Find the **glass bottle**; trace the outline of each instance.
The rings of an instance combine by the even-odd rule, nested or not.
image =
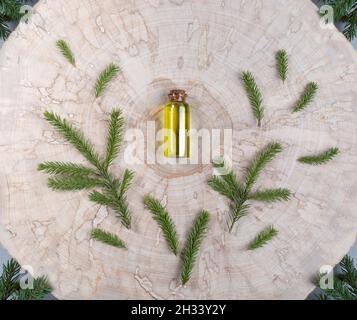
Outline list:
[[[169,101],[166,105],[164,111],[164,125],[165,133],[164,138],[165,146],[164,153],[165,157],[176,158],[190,158],[190,141],[189,132],[191,123],[190,114],[190,106],[186,102],[187,93],[183,90],[172,90],[169,94]]]

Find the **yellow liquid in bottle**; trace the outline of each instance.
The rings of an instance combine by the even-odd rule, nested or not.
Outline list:
[[[165,157],[176,158],[190,158],[190,138],[189,134],[190,126],[190,109],[189,105],[184,102],[179,102],[171,101],[165,106],[164,113],[164,127],[165,131],[164,138],[165,148],[164,153]]]

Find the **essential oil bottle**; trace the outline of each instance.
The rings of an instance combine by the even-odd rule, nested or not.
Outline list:
[[[186,102],[187,93],[183,90],[172,90],[169,94],[169,101],[166,105],[164,111],[164,124],[165,134],[164,138],[165,146],[164,153],[165,157],[176,158],[190,158],[190,139],[189,132],[191,124],[190,113],[190,106]]]

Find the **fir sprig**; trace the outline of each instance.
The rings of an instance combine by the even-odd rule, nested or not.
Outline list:
[[[257,235],[254,239],[249,245],[249,250],[254,250],[258,248],[262,247],[269,241],[276,236],[277,236],[278,232],[273,226],[269,226],[269,227],[265,229]]]
[[[21,273],[21,267],[16,260],[10,259],[3,267],[3,272],[0,278],[0,300],[38,300],[43,299],[45,295],[49,294],[52,290],[52,289],[46,277],[41,276],[41,277],[33,279],[33,288],[22,289],[20,285]]]
[[[118,248],[126,248],[124,241],[123,241],[116,235],[107,231],[103,230],[99,228],[95,228],[94,230],[93,228],[91,235],[92,239],[96,240],[111,246]]]
[[[210,217],[209,213],[206,211],[202,211],[198,217],[188,237],[186,246],[184,251],[182,254],[182,262],[181,281],[184,286],[189,280],[191,276],[194,265],[197,259],[198,253],[209,223]]]
[[[242,73],[242,80],[252,108],[255,118],[257,119],[258,125],[260,128],[262,119],[263,119],[264,113],[263,101],[261,92],[258,86],[252,73],[248,71]]]
[[[58,48],[62,54],[68,61],[68,62],[74,66],[76,65],[74,54],[71,49],[69,45],[65,40],[61,39],[59,40],[58,40],[56,44]]]
[[[38,166],[38,170],[43,171],[49,174],[61,175],[68,176],[93,176],[97,175],[96,171],[94,169],[86,167],[82,165],[71,163],[60,162],[56,161],[58,162],[45,162],[41,164]]]
[[[46,162],[39,165],[38,170],[54,175],[48,179],[48,186],[54,190],[73,190],[92,189],[96,187],[101,188],[101,192],[97,191],[93,191],[89,196],[90,200],[101,205],[105,205],[113,209],[122,222],[125,227],[130,228],[131,222],[131,217],[126,197],[126,193],[131,184],[134,174],[132,171],[125,169],[122,179],[117,179],[110,173],[109,168],[119,151],[121,141],[124,122],[121,112],[115,109],[111,114],[111,118],[109,126],[107,144],[107,153],[104,161],[95,150],[92,143],[84,137],[83,133],[74,127],[66,120],[51,112],[45,112],[45,119],[60,133],[95,167],[89,168],[77,164],[58,162]]]
[[[303,94],[302,95],[299,100],[294,107],[293,111],[295,112],[299,112],[303,110],[312,102],[315,97],[318,90],[318,86],[317,83],[313,82],[310,82],[306,87]]]
[[[333,275],[333,288],[327,288],[321,283],[322,277],[327,274],[319,274],[314,281],[317,286],[322,290],[323,294],[322,294],[317,297],[321,300],[357,300],[357,269],[352,258],[346,255],[340,263],[341,270],[341,274],[337,275]]]
[[[112,63],[107,66],[103,72],[102,72],[97,80],[95,87],[95,92],[96,98],[102,96],[105,90],[108,86],[111,81],[117,76],[120,70],[118,66],[113,63]]]
[[[278,51],[276,55],[277,65],[278,72],[280,77],[282,81],[285,81],[287,79],[288,67],[288,56],[286,50],[282,49]]]
[[[298,159],[298,161],[305,164],[314,165],[321,165],[326,163],[330,161],[339,154],[339,150],[337,147],[333,147],[318,155],[309,156],[305,156]]]
[[[46,295],[50,294],[52,291],[52,289],[49,283],[47,278],[43,276],[36,278],[33,281],[33,288],[21,289],[17,292],[16,292],[14,296],[14,300],[40,300],[44,299]]]
[[[357,2],[354,0],[325,0],[324,2],[329,5],[333,7],[334,18],[335,22],[341,22],[345,23],[343,31],[344,34],[349,41],[352,41],[357,35]]]
[[[208,181],[209,186],[213,189],[226,197],[230,200],[230,216],[228,222],[228,227],[230,232],[232,231],[235,224],[243,217],[248,214],[250,204],[246,201],[252,200],[268,202],[285,201],[290,199],[291,192],[287,189],[277,188],[279,189],[270,189],[261,191],[253,192],[253,188],[259,176],[267,164],[275,158],[282,150],[282,146],[278,143],[270,143],[260,152],[256,156],[248,168],[247,171],[244,184],[240,182],[232,170],[226,175],[216,176],[212,176]]]
[[[260,191],[255,192],[250,195],[249,197],[250,199],[260,201],[267,202],[288,201],[290,198],[291,194],[290,190],[286,189],[279,188],[277,189],[271,189]]]
[[[21,7],[25,1],[26,0],[0,0],[0,39],[1,39],[5,40],[9,35],[11,31],[8,24],[12,21],[18,21],[21,17],[22,15],[20,11]]]
[[[119,152],[120,147],[122,143],[123,137],[124,120],[123,118],[120,110],[114,110],[111,115],[111,120],[109,125],[108,136],[107,150],[106,152],[105,167],[108,168],[112,163],[117,156]]]
[[[151,196],[146,196],[144,199],[144,203],[147,208],[152,214],[153,218],[158,224],[162,231],[168,245],[173,254],[176,255],[178,254],[179,241],[178,236],[175,225],[172,219],[169,215],[166,209],[161,205],[160,201],[156,199]]]

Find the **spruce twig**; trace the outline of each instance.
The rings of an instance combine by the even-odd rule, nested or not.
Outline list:
[[[45,162],[41,164],[38,166],[38,170],[49,174],[69,176],[75,177],[76,176],[84,177],[93,176],[97,175],[96,171],[91,168],[86,167],[78,164],[61,162],[57,161],[58,162]]]
[[[269,241],[276,236],[277,236],[278,232],[273,226],[269,226],[269,227],[265,229],[257,235],[253,241],[249,244],[249,250],[254,250],[258,248],[262,247]]]
[[[122,114],[120,110],[113,110],[111,116],[111,120],[109,126],[107,147],[105,163],[105,168],[107,168],[112,164],[113,160],[117,157],[123,138],[124,120]]]
[[[178,236],[175,225],[172,219],[169,215],[166,209],[161,205],[160,201],[150,196],[146,196],[144,199],[144,203],[146,207],[153,215],[153,219],[157,222],[163,233],[165,239],[170,249],[174,255],[178,254],[179,241]]]
[[[258,122],[258,125],[260,128],[262,119],[263,119],[264,113],[263,101],[260,89],[259,88],[252,73],[248,71],[242,73],[242,80],[252,108],[254,115]]]
[[[14,300],[42,300],[44,299],[46,295],[50,294],[52,292],[52,288],[50,284],[49,283],[47,278],[43,276],[36,278],[33,281],[33,288],[21,289],[17,292],[16,292],[14,296]]]
[[[302,95],[299,100],[294,107],[293,111],[295,112],[299,112],[305,109],[313,100],[316,95],[318,88],[318,87],[317,83],[313,82],[310,82],[306,87],[303,94]]]
[[[245,193],[248,194],[250,193],[254,185],[260,174],[267,164],[275,158],[278,153],[282,152],[283,149],[280,143],[270,143],[260,152],[258,154],[255,158],[250,166],[247,171],[245,182]]]
[[[68,62],[74,66],[76,66],[76,63],[74,55],[70,47],[66,41],[61,39],[59,40],[58,40],[56,44],[58,48],[62,54],[68,61]]]
[[[291,194],[290,190],[278,188],[279,189],[271,189],[260,191],[255,192],[250,195],[249,198],[253,200],[266,202],[287,201],[290,199]]]
[[[108,245],[118,248],[126,248],[126,246],[124,242],[116,235],[107,231],[97,228],[96,228],[92,230],[91,237],[95,240],[99,241]]]
[[[97,80],[95,87],[95,92],[96,98],[102,96],[105,90],[108,86],[111,81],[116,77],[120,70],[118,66],[113,63],[110,63],[100,75],[98,79]]]
[[[17,22],[22,16],[22,14],[20,11],[22,5],[24,4],[25,0],[0,0],[0,39],[4,40],[8,39],[7,38],[11,32],[10,28],[8,24],[9,23],[13,21]]]
[[[258,153],[248,168],[245,179],[245,183],[241,183],[233,172],[232,169],[227,175],[213,176],[208,180],[208,185],[214,190],[226,197],[230,200],[230,213],[228,221],[228,228],[231,233],[235,224],[243,217],[248,214],[250,205],[247,201],[252,200],[263,201],[267,202],[286,201],[290,199],[291,192],[287,189],[277,188],[279,189],[269,189],[261,191],[253,192],[253,188],[259,176],[267,164],[274,159],[276,155],[282,151],[282,146],[278,143],[269,143],[263,150]]]
[[[324,2],[333,7],[334,18],[335,22],[343,22],[345,25],[343,31],[344,34],[349,41],[352,41],[357,35],[357,2],[354,0],[325,0]]]
[[[111,119],[108,132],[107,153],[104,161],[95,150],[92,143],[84,137],[83,133],[74,127],[66,120],[51,112],[45,112],[45,119],[60,133],[95,167],[89,168],[78,164],[58,162],[45,162],[39,165],[38,169],[54,176],[48,179],[48,186],[54,190],[73,190],[92,189],[96,187],[100,188],[102,192],[95,190],[89,196],[90,200],[101,205],[105,205],[113,209],[122,222],[125,227],[130,228],[131,222],[131,217],[128,204],[126,197],[126,193],[131,184],[134,174],[131,170],[126,169],[121,180],[116,178],[109,172],[109,168],[115,158],[118,154],[122,138],[122,132],[124,128],[124,121],[120,111],[115,109],[111,112]]]
[[[357,269],[352,258],[346,255],[340,263],[341,270],[341,274],[337,275],[332,275],[333,283],[333,288],[330,288],[321,283],[322,277],[327,274],[319,274],[314,281],[315,285],[321,289],[323,293],[318,296],[319,299],[330,300],[357,300]]]
[[[43,299],[45,295],[49,294],[52,290],[52,289],[46,277],[41,277],[33,279],[33,288],[22,289],[20,285],[21,271],[21,267],[17,261],[11,258],[3,267],[3,272],[0,278],[0,300],[38,300]]]
[[[326,163],[330,161],[339,154],[339,149],[336,147],[332,148],[331,148],[322,153],[318,155],[309,156],[305,156],[298,159],[298,161],[305,164],[314,165],[321,165]]]
[[[188,237],[186,246],[184,251],[182,255],[182,262],[181,281],[184,286],[189,280],[191,276],[193,268],[197,258],[200,247],[207,229],[210,218],[210,214],[206,211],[202,211],[198,217]]]
[[[288,65],[288,56],[286,50],[282,49],[278,51],[276,55],[277,65],[278,72],[280,77],[283,82],[287,79]]]

